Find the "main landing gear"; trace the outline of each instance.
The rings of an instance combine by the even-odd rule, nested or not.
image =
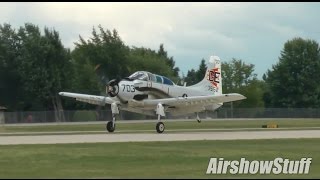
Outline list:
[[[201,120],[198,114],[198,113],[195,114],[197,115],[196,119],[198,123],[201,123]]]
[[[163,105],[160,103],[158,103],[156,111],[156,113],[158,116],[158,123],[156,125],[156,131],[159,133],[163,133],[165,128],[164,124],[165,123],[161,122],[161,116],[165,116],[165,113]],[[198,113],[196,113],[196,119],[198,123],[201,123],[201,120]]]
[[[116,115],[119,114],[119,109],[117,104],[116,103],[112,103],[111,105],[112,115],[112,121],[109,121],[106,126],[107,131],[110,132],[114,132],[115,128]]]
[[[112,114],[112,119],[113,117],[112,121],[108,121],[107,125],[106,126],[107,131],[110,132],[114,132],[115,128],[116,114]]]
[[[161,122],[161,116],[165,116],[164,108],[162,104],[160,103],[158,103],[156,111],[156,113],[158,116],[158,121],[159,121],[156,125],[156,131],[159,133],[163,133],[165,128],[164,124],[165,123]]]

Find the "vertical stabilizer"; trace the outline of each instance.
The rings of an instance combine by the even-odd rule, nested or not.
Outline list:
[[[217,56],[210,56],[207,66],[207,69],[205,74],[203,80],[196,84],[190,87],[199,89],[207,91],[211,91],[213,95],[218,95],[222,94],[222,86],[221,67],[221,62],[219,57]]]

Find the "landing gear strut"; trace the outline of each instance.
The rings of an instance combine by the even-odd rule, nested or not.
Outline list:
[[[112,103],[111,105],[112,115],[112,121],[109,121],[106,126],[107,131],[110,132],[114,132],[115,128],[116,114],[119,114],[119,109],[117,104],[116,103]]]
[[[159,121],[156,125],[156,130],[159,134],[160,133],[164,132],[165,126],[164,127],[164,123],[161,122],[161,116],[165,116],[164,108],[162,104],[160,102],[157,106],[156,113],[158,116],[158,121]]]
[[[199,113],[196,113],[197,115],[196,119],[198,123],[201,123],[201,120],[198,114]]]

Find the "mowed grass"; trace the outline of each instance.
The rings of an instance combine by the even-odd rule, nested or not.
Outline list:
[[[320,139],[272,139],[268,140],[254,140],[202,141],[153,142],[107,143],[56,144],[54,145],[4,145],[0,146],[0,178],[320,178]],[[273,160],[278,157],[287,158],[290,160],[299,160],[304,157],[312,157],[309,175],[288,175],[284,174],[276,175],[258,175],[260,174],[234,175],[229,173],[222,175],[206,174],[208,164],[210,157],[223,158],[226,160],[239,160],[244,157],[248,160]]]
[[[196,129],[221,129],[252,128],[260,128],[263,130],[262,125],[274,123],[279,125],[279,128],[320,128],[320,119],[278,119],[262,120],[256,119],[258,120],[231,120],[209,121],[207,120],[197,124],[196,120],[192,121],[187,121],[175,122],[168,120],[164,120],[166,130],[171,130]],[[52,125],[30,126],[0,126],[0,133],[11,132],[44,132],[67,131],[106,131],[105,124],[91,124],[69,125],[62,125]],[[140,134],[142,130],[143,131],[155,131],[156,122],[145,122],[143,123],[117,123],[115,133],[119,132],[132,131],[136,131],[138,130]]]

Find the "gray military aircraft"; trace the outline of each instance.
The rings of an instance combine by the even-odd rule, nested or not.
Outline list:
[[[116,115],[119,114],[119,110],[134,112],[153,116],[158,115],[158,122],[156,125],[156,132],[161,133],[164,131],[165,127],[160,117],[164,117],[169,113],[173,116],[195,113],[197,114],[197,121],[201,122],[198,113],[207,110],[213,111],[222,106],[224,102],[228,102],[246,99],[246,97],[237,93],[222,94],[221,62],[219,56],[211,56],[207,65],[207,69],[205,74],[203,80],[196,84],[191,86],[180,86],[175,84],[167,77],[155,74],[145,71],[139,71],[121,80],[114,79],[108,82],[106,88],[106,92],[110,97],[74,93],[64,92],[60,92],[59,95],[75,98],[78,101],[104,106],[107,104],[111,104],[112,116],[112,120],[107,123],[106,128],[110,133],[115,131]]]

